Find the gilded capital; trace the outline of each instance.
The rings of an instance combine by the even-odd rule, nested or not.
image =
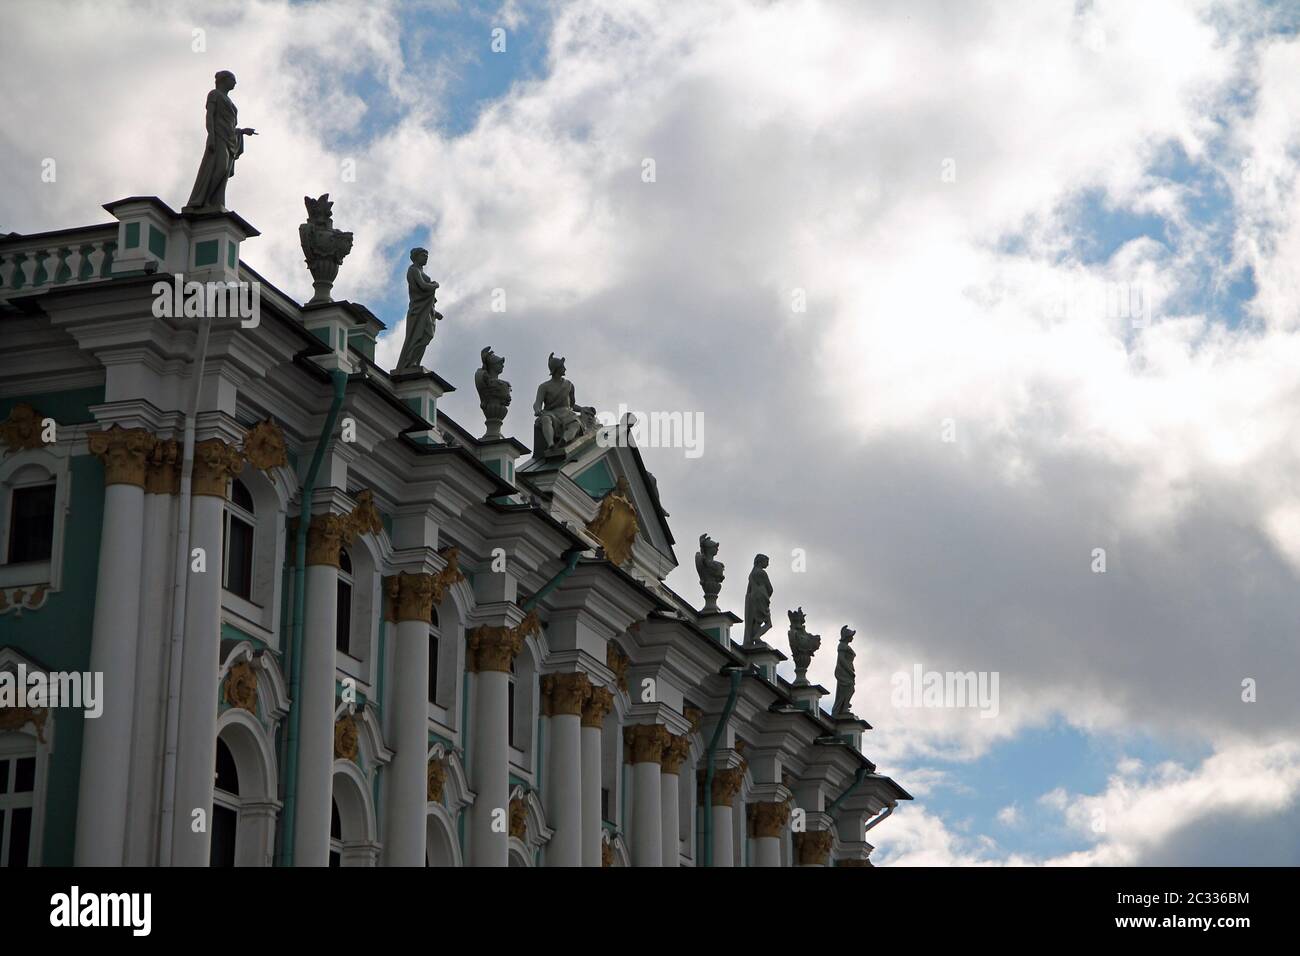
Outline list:
[[[102,460],[105,470],[105,485],[128,484],[143,488],[145,483],[147,459],[156,442],[156,438],[143,428],[124,429],[115,423],[108,430],[90,433],[88,437],[88,446],[91,453]]]
[[[408,621],[421,621],[426,622],[430,620],[435,588],[433,575],[426,573],[409,574],[404,571],[398,574],[384,577],[384,592],[389,601],[390,619],[397,622]]]
[[[679,774],[681,767],[689,754],[689,737],[685,735],[670,735],[664,750],[662,761],[662,772],[666,774]]]
[[[837,860],[835,864],[836,867],[854,867],[871,868],[875,866],[868,859],[850,858]]]
[[[748,804],[748,817],[752,836],[759,838],[771,838],[780,837],[784,828],[789,820],[791,809],[789,803],[760,802]]]
[[[629,659],[625,652],[616,643],[608,642],[606,664],[614,672],[618,689],[627,692],[627,683],[626,674],[629,664]]]
[[[314,514],[308,527],[306,563],[310,566],[326,566],[339,567],[339,552],[345,540],[350,541],[348,523],[346,517],[330,513]]]
[[[742,786],[746,766],[743,764],[735,767],[715,769],[713,777],[711,791],[711,805],[732,807],[735,798]],[[705,775],[705,769],[700,769],[699,774],[702,782]]]
[[[146,465],[145,489],[147,494],[159,494],[174,495],[179,493],[181,474],[181,451],[179,443],[175,439],[157,440],[148,456]]]
[[[192,493],[196,496],[210,496],[226,499],[227,483],[242,471],[244,462],[242,454],[224,440],[213,438],[195,444],[192,480]]]
[[[589,677],[584,673],[575,672],[571,673],[555,673],[544,675],[541,682],[544,712],[548,716],[563,715],[580,716],[586,703],[592,695],[592,686]]]
[[[830,830],[798,832],[793,835],[795,852],[799,865],[811,865],[824,866],[828,864],[833,836]]]
[[[671,735],[665,726],[660,724],[640,724],[624,727],[624,739],[631,752],[630,762],[634,764],[647,763],[661,764],[663,756]]]
[[[435,758],[428,761],[427,776],[427,802],[442,802],[446,778],[446,766],[443,760]]]
[[[590,696],[584,704],[582,710],[581,726],[599,729],[603,727],[606,716],[613,709],[614,701],[613,694],[608,688],[600,686],[593,686]]]
[[[508,673],[515,657],[522,649],[525,636],[540,630],[540,623],[535,611],[530,611],[520,623],[514,627],[502,626],[480,626],[467,632],[467,669],[473,672],[493,671]]]

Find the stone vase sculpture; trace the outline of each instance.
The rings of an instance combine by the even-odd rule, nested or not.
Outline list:
[[[499,377],[504,368],[505,362],[504,357],[497,355],[489,345],[481,351],[482,366],[475,374],[475,384],[480,400],[480,407],[485,417],[486,429],[483,440],[502,438],[502,426],[511,401],[511,384]]]
[[[314,295],[307,305],[332,302],[332,286],[343,260],[352,251],[353,233],[334,229],[332,219],[332,204],[327,193],[316,199],[308,196],[304,198],[308,219],[299,228],[301,246],[306,264],[313,278]]]
[[[724,578],[724,564],[715,559],[720,545],[705,533],[699,538],[700,550],[695,557],[695,563],[705,601],[703,611],[708,612],[719,612],[717,600]]]
[[[821,639],[819,635],[808,634],[805,627],[806,616],[801,607],[796,610],[787,611],[790,624],[788,632],[789,644],[795,667],[796,677],[794,684],[798,686],[807,686],[808,682],[806,673],[814,654],[820,647]]]

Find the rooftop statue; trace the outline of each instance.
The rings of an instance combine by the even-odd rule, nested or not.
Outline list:
[[[481,352],[482,367],[476,371],[474,380],[480,400],[480,407],[485,417],[486,429],[483,439],[496,439],[502,437],[501,428],[511,402],[511,388],[510,383],[499,378],[505,364],[505,359],[493,352],[492,347],[485,347]]]
[[[596,430],[595,408],[576,405],[574,385],[565,378],[565,359],[551,353],[547,363],[552,377],[538,387],[534,408],[536,417],[534,445],[541,457],[563,457],[566,446],[580,436],[592,433]]]
[[[724,578],[724,564],[715,559],[720,545],[705,533],[699,538],[700,550],[694,558],[701,587],[705,597],[704,612],[715,612],[719,610],[717,600]]]
[[[851,643],[856,632],[846,625],[841,630],[837,659],[834,675],[836,680],[836,694],[831,716],[851,716],[851,700],[855,689],[854,652]]]
[[[299,226],[300,242],[306,263],[313,278],[314,295],[308,304],[328,303],[332,301],[331,292],[333,282],[344,259],[351,251],[354,234],[333,228],[332,204],[327,193],[316,199],[307,196],[303,198],[307,211],[307,221]]]
[[[795,667],[796,676],[795,685],[804,686],[808,685],[806,672],[811,663],[813,655],[820,647],[821,639],[819,635],[809,634],[805,628],[806,616],[801,607],[796,610],[788,611],[790,625],[788,633],[789,644]]]
[[[428,251],[418,247],[410,251],[411,264],[407,270],[407,277],[409,301],[404,342],[395,372],[420,369],[424,352],[435,335],[435,323],[444,317],[435,310],[438,283],[427,276],[423,270],[428,261]]]
[[[205,149],[188,203],[183,208],[182,212],[225,212],[225,191],[228,180],[234,175],[235,161],[244,152],[244,136],[256,135],[254,128],[237,128],[237,108],[228,95],[237,83],[233,72],[224,70],[215,74],[215,88],[208,93],[206,103],[206,129],[207,133]]]
[[[773,588],[766,570],[770,561],[766,555],[759,554],[755,557],[753,567],[749,576],[746,593],[744,612],[744,630],[743,645],[750,646],[763,643],[760,638],[772,627],[770,607]]]

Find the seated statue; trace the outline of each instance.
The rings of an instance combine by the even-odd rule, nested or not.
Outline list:
[[[551,353],[548,359],[551,378],[539,386],[534,406],[536,421],[534,444],[542,457],[562,456],[567,445],[582,435],[594,433],[597,425],[595,408],[576,405],[574,385],[565,378],[565,359]]]

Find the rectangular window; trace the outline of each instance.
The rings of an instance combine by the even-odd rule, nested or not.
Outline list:
[[[251,601],[253,563],[254,531],[252,525],[232,515],[228,517],[224,544],[225,556],[225,578],[223,586],[230,592]]]
[[[427,695],[428,702],[437,704],[438,664],[439,640],[436,635],[430,634],[429,639],[429,653]]]
[[[609,806],[611,793],[609,788],[601,788],[601,819],[605,821],[611,821]]]
[[[0,866],[22,868],[27,866],[31,845],[36,762],[35,757],[0,757]]]
[[[345,581],[339,580],[336,593],[337,602],[336,619],[336,650],[345,653],[350,653],[350,639],[352,596],[352,585]]]
[[[55,484],[15,488],[12,493],[8,549],[9,563],[47,561],[51,558],[54,527],[55,495]]]

